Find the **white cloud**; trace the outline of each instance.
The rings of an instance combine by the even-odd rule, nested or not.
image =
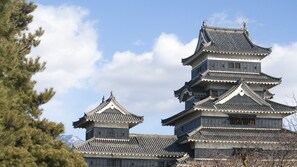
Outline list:
[[[38,73],[34,78],[39,81],[36,86],[38,90],[49,87],[53,87],[58,93],[65,92],[72,88],[78,88],[83,86],[88,78],[92,76],[96,68],[95,63],[101,58],[101,54],[97,47],[97,35],[95,28],[94,23],[84,19],[88,14],[88,10],[74,6],[62,6],[56,7],[39,5],[35,12],[33,13],[34,17],[34,21],[31,25],[30,29],[36,29],[37,27],[41,27],[45,30],[45,34],[41,37],[41,43],[38,47],[33,49],[32,56],[41,56],[41,60],[47,62],[46,69],[43,73]]]
[[[141,40],[137,40],[133,42],[133,45],[138,46],[144,46],[145,44],[145,42]]]
[[[181,58],[187,57],[194,53],[195,47],[198,39],[196,39],[184,44],[173,34],[167,34],[163,33],[157,38],[151,51],[141,54],[137,54],[131,51],[120,52],[116,52],[113,56],[112,60],[99,67],[96,77],[93,79],[94,87],[96,86],[98,92],[104,92],[108,95],[112,89],[116,98],[128,111],[138,115],[144,116],[144,123],[132,128],[132,132],[143,133],[158,133],[164,134],[173,133],[171,127],[165,127],[161,125],[161,120],[179,112],[184,109],[184,104],[181,104],[174,96],[173,91],[183,86],[184,82],[190,80],[190,67],[186,67],[181,64]]]
[[[175,113],[179,111],[180,107],[176,108],[179,104],[178,100],[174,98],[173,91],[181,87],[184,83],[190,79],[190,69],[181,65],[181,58],[189,56],[194,53],[194,50],[198,39],[194,39],[188,43],[184,44],[180,42],[175,35],[163,33],[157,38],[152,51],[141,54],[137,54],[130,51],[120,52],[116,52],[113,56],[112,60],[101,66],[98,71],[97,76],[93,81],[97,86],[98,90],[101,92],[106,92],[112,90],[119,96],[120,102],[124,103],[128,110],[140,114],[147,114],[151,112],[168,112]]]
[[[251,20],[243,16],[238,16],[234,18],[230,18],[228,14],[225,12],[221,12],[219,13],[215,13],[209,17],[206,21],[206,24],[211,26],[215,26],[232,27],[242,27],[243,23],[243,22],[248,23],[252,22],[251,21]]]
[[[42,61],[46,62],[46,70],[35,75],[34,78],[37,82],[36,89],[41,91],[45,88],[53,87],[57,93],[50,102],[42,106],[44,110],[43,117],[56,122],[64,122],[66,133],[71,133],[76,134],[82,137],[84,133],[80,130],[72,128],[72,121],[76,120],[83,115],[84,108],[81,104],[84,99],[76,99],[82,95],[81,92],[89,92],[83,88],[88,88],[88,80],[95,75],[96,69],[96,64],[102,57],[101,53],[98,49],[98,35],[96,31],[96,25],[94,21],[87,20],[88,10],[80,7],[67,5],[59,6],[48,6],[38,5],[38,8],[33,12],[34,19],[30,26],[30,30],[34,30],[41,26],[45,30],[45,34],[41,38],[41,43],[38,47],[33,49],[30,56],[40,56]],[[91,96],[90,94],[85,96]]]
[[[289,104],[293,105],[294,103],[293,99],[292,99],[294,92],[296,96],[297,90],[297,81],[296,74],[297,68],[296,64],[297,60],[297,42],[288,45],[284,45],[274,44],[272,48],[272,52],[267,58],[263,59],[262,63],[263,69],[262,71],[272,76],[281,77],[282,77],[282,83],[271,90],[275,93],[275,99],[280,102]]]
[[[71,127],[71,122],[76,120],[85,112],[82,108],[78,111],[71,106],[78,106],[77,101],[73,101],[74,104],[69,104],[69,97],[76,93],[74,88],[78,88],[85,86],[89,89],[94,87],[101,92],[108,94],[110,90],[113,90],[120,103],[130,111],[136,114],[145,115],[145,123],[141,126],[153,128],[160,128],[160,119],[171,115],[179,111],[183,108],[174,97],[173,90],[177,89],[182,86],[184,82],[190,79],[190,69],[182,66],[181,62],[181,58],[193,54],[198,39],[194,39],[186,44],[181,43],[174,34],[162,34],[157,38],[152,50],[146,53],[138,54],[131,51],[117,52],[113,55],[112,60],[108,61],[100,59],[101,55],[97,48],[98,44],[96,31],[94,27],[94,23],[84,19],[89,12],[84,9],[72,6],[62,6],[58,7],[46,6],[40,6],[34,13],[34,21],[30,29],[35,29],[41,25],[45,31],[40,46],[34,49],[31,56],[40,55],[42,61],[47,61],[47,67],[45,71],[35,76],[35,78],[38,82],[37,87],[38,90],[49,87],[53,87],[58,93],[49,103],[43,106],[44,110],[44,117],[48,118],[55,121],[62,121],[65,125],[66,129],[66,133],[76,133]],[[154,119],[155,124],[149,127],[150,120],[146,119]],[[91,79],[92,85],[84,85]],[[88,104],[96,107],[99,104]],[[88,97],[88,95],[78,95],[84,97]],[[154,113],[148,117],[149,113]],[[99,64],[97,60],[101,60]]]

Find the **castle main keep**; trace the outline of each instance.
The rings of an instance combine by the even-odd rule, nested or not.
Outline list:
[[[227,159],[237,154],[249,151],[257,151],[264,157],[272,156],[276,152],[280,154],[289,149],[284,147],[286,143],[296,136],[296,134],[283,128],[282,118],[295,113],[296,107],[289,106],[273,101],[273,95],[269,90],[281,83],[281,79],[269,75],[261,71],[261,60],[271,53],[271,49],[254,44],[245,25],[241,28],[230,28],[210,27],[203,23],[199,33],[199,39],[194,54],[181,60],[183,65],[192,66],[191,79],[173,93],[179,101],[185,104],[184,111],[171,111],[177,113],[172,116],[161,121],[163,126],[174,126],[174,135],[156,135],[130,134],[129,129],[144,121],[142,117],[131,113],[121,106],[112,93],[108,99],[103,99],[100,105],[84,115],[77,121],[73,123],[74,128],[86,128],[86,142],[73,148],[83,154],[90,167],[129,167],[133,166],[140,167],[148,167],[185,166],[188,159],[195,161],[211,161],[217,159]]]

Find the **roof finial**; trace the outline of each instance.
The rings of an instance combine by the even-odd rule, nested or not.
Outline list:
[[[206,20],[204,20],[202,24],[202,27],[205,27],[206,25]]]
[[[244,78],[240,78],[238,81],[238,83],[242,83],[246,81],[245,80]]]
[[[114,98],[113,93],[111,90],[110,94],[110,98]]]
[[[243,29],[246,30],[246,23],[247,22],[243,21]]]
[[[102,100],[102,104],[105,100],[105,97],[103,95]]]

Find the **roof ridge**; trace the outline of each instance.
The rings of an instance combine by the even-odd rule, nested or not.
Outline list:
[[[84,145],[88,144],[96,139],[97,138],[93,137],[87,140],[82,142],[82,143],[75,145],[73,145],[73,148],[76,148],[84,146]]]
[[[131,113],[129,114],[116,113],[108,112],[103,112],[101,113],[93,113],[95,114],[99,114],[97,115],[102,114],[114,114],[126,116],[133,116],[138,117],[142,117],[144,116],[139,116]],[[89,116],[90,116],[90,115],[89,114]]]
[[[131,113],[120,104],[115,98],[112,92],[111,91],[110,97],[104,101],[99,104],[96,108],[86,113],[84,113],[88,116],[89,116],[101,110],[112,102],[121,110],[118,111],[124,114],[124,115],[128,114],[126,115],[132,115],[137,117],[141,117],[143,116],[139,116],[135,114]],[[103,113],[104,112],[100,112],[99,114]]]
[[[268,77],[275,79],[280,80],[281,83],[282,77],[274,77],[265,73],[261,72],[259,73],[262,74]]]
[[[236,127],[204,127],[201,129],[219,129],[234,130],[241,130],[239,129],[248,130],[270,130],[272,131],[281,130],[283,129],[273,128],[255,128],[257,127],[251,128]]]
[[[263,49],[269,49],[269,53],[270,51],[269,55],[272,51],[271,48],[272,47],[263,47],[256,44],[252,42],[251,37],[250,39],[249,33],[248,35],[245,31],[244,35],[247,39],[250,44],[254,47],[257,47]]]
[[[296,111],[297,113],[297,105],[295,106],[283,104],[282,103],[273,101],[269,99],[266,100],[266,101],[279,105],[292,108],[293,110],[293,107]]]
[[[91,115],[97,111],[103,108],[109,104],[110,103],[106,101],[109,99],[106,100],[102,102],[96,107],[90,111],[84,114],[88,115],[87,116]]]
[[[111,138],[96,138],[93,140],[98,141],[117,141],[126,142],[130,140],[128,139],[119,139],[113,138],[115,139]]]
[[[210,100],[213,99],[211,96],[209,96],[205,98],[196,102],[194,102],[195,106],[200,104],[205,103],[205,102]]]
[[[200,130],[204,128],[202,125],[198,127],[194,130],[186,134],[188,137],[189,137],[200,131]]]
[[[187,109],[186,109],[173,115],[173,116],[163,119],[161,119],[161,122],[163,126],[167,125],[171,126],[170,122],[171,122],[177,119],[181,116],[183,116],[183,114],[188,113],[190,113],[194,111],[194,110],[193,108],[189,108]]]
[[[171,135],[167,134],[169,135],[165,134],[143,134],[133,133],[128,134],[131,136],[129,137],[169,137],[167,138],[172,137],[178,138],[177,137],[176,135]]]
[[[213,73],[228,74],[240,74],[253,75],[257,75],[261,73],[257,72],[253,72],[239,71],[226,71],[214,70],[210,70],[208,71]]]
[[[227,27],[223,27],[211,26],[206,25],[202,26],[202,29],[207,29],[216,31],[217,30],[230,31],[234,31],[237,32],[235,31],[246,32],[247,30],[248,29],[240,28],[235,28]]]
[[[259,100],[259,104],[260,102],[263,106],[264,105],[271,107],[271,105],[262,98],[252,90],[251,89],[243,80],[243,85],[247,90],[250,94],[251,92],[251,95],[255,97],[257,99],[252,99],[255,100]],[[251,98],[253,98],[252,96]]]
[[[216,101],[214,101],[214,104],[216,104],[220,101],[228,96],[242,84],[238,84],[236,85],[235,85],[228,90],[220,96],[218,97]]]

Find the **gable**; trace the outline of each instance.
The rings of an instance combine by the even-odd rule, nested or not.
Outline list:
[[[258,105],[258,103],[256,102],[251,98],[246,95],[240,96],[242,95],[237,95],[231,98],[231,99],[224,103],[227,104],[231,104],[246,105]]]
[[[105,113],[118,114],[124,114],[122,112],[115,108],[111,109],[113,108],[107,108],[107,109],[101,112],[101,113]]]
[[[215,101],[215,104],[223,104],[229,101],[229,103],[245,104],[244,102],[249,102],[247,103],[253,104],[257,103],[258,105],[262,105],[269,106],[271,105],[267,102],[265,100],[252,90],[249,87],[244,81],[240,81],[239,84],[233,87],[219,97],[217,101]],[[229,100],[233,100],[231,101]]]

